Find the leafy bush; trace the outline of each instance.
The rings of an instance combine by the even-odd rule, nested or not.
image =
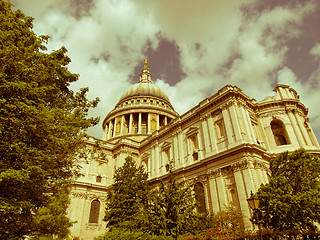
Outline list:
[[[104,235],[94,239],[97,240],[174,240],[174,238],[170,236],[157,236],[153,235],[140,231],[134,231],[123,229],[117,229],[113,228],[113,230],[109,232],[108,232]]]

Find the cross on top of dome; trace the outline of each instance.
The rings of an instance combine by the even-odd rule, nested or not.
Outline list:
[[[151,74],[149,69],[147,65],[148,61],[147,59],[144,59],[144,68],[143,68],[141,73],[140,76],[140,83],[152,83],[151,78]]]

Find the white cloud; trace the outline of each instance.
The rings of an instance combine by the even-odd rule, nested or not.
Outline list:
[[[311,53],[314,57],[319,58],[320,56],[320,42],[315,45],[313,47],[310,51],[310,55]]]
[[[91,111],[95,115],[99,115],[103,119],[108,111],[112,109],[125,89],[139,79],[130,79],[138,63],[142,61],[147,48],[156,49],[161,38],[167,38],[177,46],[180,52],[180,64],[185,77],[173,87],[169,85],[167,79],[158,79],[156,82],[169,96],[173,105],[179,113],[183,113],[200,102],[204,98],[215,93],[220,88],[228,84],[238,85],[247,95],[258,99],[270,95],[273,88],[278,81],[287,82],[295,86],[307,106],[313,109],[317,96],[312,85],[320,75],[320,68],[312,74],[308,84],[303,84],[295,77],[294,70],[285,66],[287,54],[287,41],[301,35],[300,25],[305,17],[313,10],[315,1],[307,1],[303,4],[293,4],[256,11],[250,7],[259,0],[230,0],[222,1],[202,0],[195,2],[191,0],[163,0],[159,1],[127,0],[110,1],[100,0],[93,0],[85,14],[77,17],[77,2],[73,0],[49,0],[45,1],[29,0],[14,0],[15,4],[29,15],[35,17],[35,31],[40,34],[48,34],[53,37],[49,43],[50,50],[65,45],[73,62],[70,66],[71,71],[81,74],[80,81],[71,86],[75,89],[85,85],[90,87],[90,98],[97,96],[101,99],[98,109]],[[311,49],[310,54],[320,56],[320,43]],[[101,138],[101,130],[96,128],[91,134]],[[317,119],[316,109],[310,115]],[[244,4],[249,12],[242,12]],[[316,126],[320,129],[320,124]]]

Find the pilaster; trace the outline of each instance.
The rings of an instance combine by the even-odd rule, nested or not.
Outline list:
[[[133,115],[134,114],[130,113],[129,120],[129,126],[128,130],[129,134],[132,134],[132,130],[133,120]]]
[[[300,146],[304,146],[305,145],[304,140],[301,134],[301,132],[300,132],[296,122],[295,117],[291,109],[288,109],[287,114],[288,112],[289,119],[293,128],[297,141],[298,139],[298,143]]]
[[[228,143],[230,146],[233,142],[234,143],[233,131],[231,121],[229,112],[228,107],[228,105],[225,105],[221,107],[223,118],[224,123],[226,131]]]

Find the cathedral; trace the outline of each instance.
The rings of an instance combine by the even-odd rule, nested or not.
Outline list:
[[[71,230],[72,235],[89,240],[105,233],[107,223],[103,222],[107,192],[113,181],[113,175],[116,168],[122,166],[127,156],[131,156],[138,165],[143,165],[148,173],[150,186],[156,186],[167,177],[171,165],[178,181],[184,181],[195,186],[195,196],[199,203],[197,211],[213,213],[223,210],[230,206],[234,206],[242,211],[246,227],[251,230],[253,227],[250,221],[251,211],[247,201],[251,192],[255,193],[261,185],[267,183],[270,175],[269,166],[269,160],[278,153],[285,151],[292,151],[302,147],[311,153],[320,154],[320,147],[308,119],[308,109],[300,102],[298,93],[288,85],[277,85],[274,89],[275,95],[266,97],[258,102],[245,94],[236,86],[226,85],[211,96],[201,101],[198,105],[181,115],[175,111],[167,95],[157,86],[152,83],[150,71],[146,60],[140,76],[140,81],[125,90],[115,107],[105,117],[102,125],[103,129],[103,138],[101,146],[105,154],[104,158],[97,156],[87,159],[77,158],[78,163],[81,167],[81,176],[74,181],[71,191],[71,200],[68,212],[70,219],[75,222]],[[89,148],[95,146],[95,139],[90,139],[87,144]]]

